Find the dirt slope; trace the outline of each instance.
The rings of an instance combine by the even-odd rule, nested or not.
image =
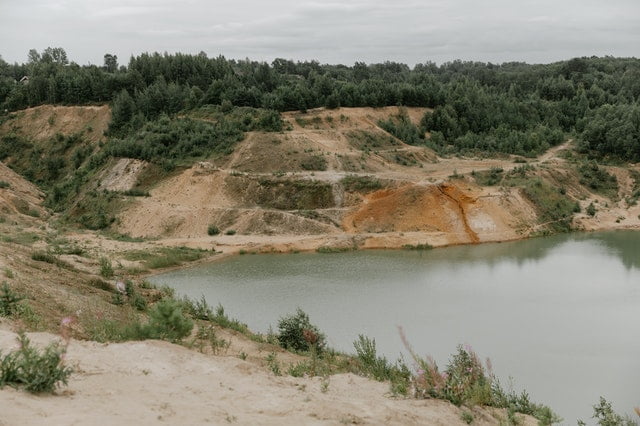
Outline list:
[[[297,378],[277,375],[240,358],[204,355],[167,342],[151,341],[104,345],[96,343],[72,341],[68,349],[67,362],[76,366],[77,373],[72,376],[68,387],[55,396],[36,396],[7,388],[0,391],[1,425],[83,424],[88,425],[121,424],[125,425],[176,424],[269,424],[276,425],[323,424],[465,425],[461,418],[462,410],[444,401],[395,399],[388,396],[388,385],[349,374],[331,376],[324,384],[321,378]],[[504,411],[477,408],[473,410],[476,425],[498,424]],[[0,349],[15,346],[15,334],[0,328]],[[52,340],[55,336],[43,333],[30,334],[34,342],[44,343]],[[525,425],[536,424],[532,418],[523,418]]]
[[[47,212],[41,205],[44,200],[44,194],[34,185],[29,182],[1,163],[0,164],[0,182],[5,182],[0,189],[0,217],[11,218],[11,220],[21,224],[32,224],[41,223],[37,218],[49,216]]]
[[[103,138],[104,131],[106,131],[111,117],[109,105],[95,106],[63,106],[43,105],[12,113],[7,121],[0,126],[0,134],[7,134],[13,132],[34,141],[45,141],[59,133],[65,136],[81,132],[87,140],[95,142]]]

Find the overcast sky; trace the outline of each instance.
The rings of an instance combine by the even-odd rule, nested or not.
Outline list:
[[[298,1],[282,0],[0,0],[0,55],[8,62],[25,62],[30,48],[63,47],[71,60],[81,64],[102,64],[104,53],[117,54],[120,64],[126,64],[130,56],[145,52],[205,52],[210,56],[224,55],[228,58],[246,58],[270,61],[278,57],[297,60],[317,59],[322,63],[340,63],[398,61],[412,65],[428,61],[442,62],[458,59],[490,62],[521,61],[543,63],[580,56],[640,56],[640,0],[388,0]]]

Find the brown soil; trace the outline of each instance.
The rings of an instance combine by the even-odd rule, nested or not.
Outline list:
[[[23,110],[10,115],[10,119],[0,126],[0,135],[14,132],[31,140],[38,141],[46,141],[58,133],[67,135],[82,133],[85,139],[94,142],[102,139],[111,117],[110,109],[107,105],[78,107],[74,106],[60,106],[44,105]]]

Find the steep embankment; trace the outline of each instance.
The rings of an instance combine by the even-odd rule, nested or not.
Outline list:
[[[14,133],[35,142],[47,141],[59,134],[65,135],[82,134],[89,141],[96,142],[102,139],[104,132],[108,127],[111,115],[108,105],[96,106],[63,106],[43,105],[12,113],[7,121],[0,125],[0,135]]]
[[[198,163],[169,177],[150,189],[150,197],[136,199],[122,211],[115,226],[118,231],[134,236],[171,238],[195,245],[213,241],[205,235],[211,223],[221,230],[235,233],[234,238],[216,237],[217,248],[233,250],[250,242],[278,249],[282,243],[269,244],[266,236],[288,235],[292,242],[287,249],[306,249],[312,239],[317,244],[342,244],[343,240],[355,237],[362,247],[398,246],[427,242],[436,245],[502,240],[519,238],[523,222],[535,220],[535,215],[517,191],[487,191],[470,181],[442,182],[457,169],[471,171],[480,168],[514,165],[507,160],[480,160],[439,159],[427,148],[407,145],[381,129],[377,122],[399,113],[396,107],[376,109],[362,108],[313,111],[307,114],[289,113],[283,115],[290,129],[281,133],[250,133],[230,156]],[[376,181],[372,189],[345,186],[346,178]],[[406,109],[406,114],[416,123],[425,109]]]

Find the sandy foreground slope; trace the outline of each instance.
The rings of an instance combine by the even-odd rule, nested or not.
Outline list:
[[[77,369],[67,386],[53,395],[39,396],[8,388],[0,390],[0,425],[32,425],[179,424],[343,424],[464,425],[461,416],[462,410],[446,402],[434,400],[395,399],[388,394],[388,385],[350,374],[333,375],[328,378],[296,378],[288,376],[276,376],[271,372],[250,362],[235,357],[211,356],[162,341],[151,341],[105,344],[73,340],[69,346],[66,360]],[[476,424],[498,424],[502,411],[476,408],[473,412]],[[16,347],[15,333],[7,330],[6,324],[0,331],[0,347],[5,351]],[[41,345],[57,337],[47,333],[30,333],[33,343]],[[526,418],[524,424],[536,424],[532,418]]]

